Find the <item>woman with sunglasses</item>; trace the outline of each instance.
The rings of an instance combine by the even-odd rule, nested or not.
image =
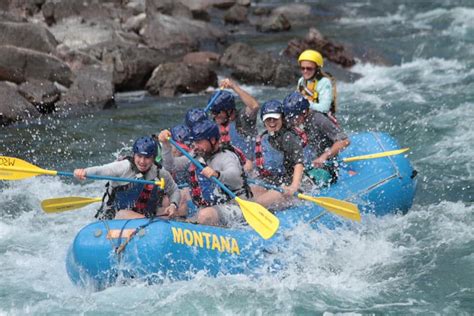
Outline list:
[[[297,84],[297,90],[309,101],[311,110],[317,111],[325,114],[337,125],[337,121],[335,117],[336,107],[336,92],[335,79],[329,74],[322,71],[322,69],[324,62],[322,55],[318,52],[314,50],[305,50],[300,55],[298,59],[302,75]]]

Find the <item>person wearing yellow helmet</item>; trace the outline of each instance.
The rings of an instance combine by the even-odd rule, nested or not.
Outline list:
[[[335,124],[338,124],[334,116],[336,109],[336,96],[335,81],[332,76],[322,71],[324,60],[321,54],[314,50],[309,49],[302,52],[298,58],[298,62],[300,66],[302,77],[298,80],[297,89],[310,103],[310,109],[316,111],[326,114]]]

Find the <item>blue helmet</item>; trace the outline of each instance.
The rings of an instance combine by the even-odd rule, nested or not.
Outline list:
[[[191,132],[189,127],[183,124],[182,124],[174,126],[174,127],[170,129],[172,139],[177,142],[185,144],[190,142],[190,134]]]
[[[185,125],[186,125],[191,129],[194,124],[208,119],[208,117],[205,111],[201,109],[197,108],[195,108],[187,111],[185,118]]]
[[[284,99],[283,104],[283,113],[286,118],[291,118],[301,114],[303,111],[309,109],[310,106],[308,100],[302,95],[298,92],[295,91],[290,94]]]
[[[158,153],[159,152],[157,151],[161,149],[160,145],[151,137],[149,136],[145,136],[138,138],[135,142],[133,146],[133,153],[135,154],[139,154],[148,157],[156,157]]]
[[[208,140],[214,138],[217,140],[221,139],[220,138],[220,133],[218,125],[212,121],[208,120],[204,120],[194,125],[191,130],[191,140],[193,141],[197,141],[205,139]]]
[[[260,112],[260,117],[263,122],[264,120],[264,116],[268,114],[283,114],[283,107],[281,102],[277,100],[272,100],[265,102],[262,106]]]
[[[228,92],[229,91],[222,90],[219,95],[214,101],[214,102],[211,107],[211,112],[219,112],[223,111],[232,110],[236,108],[235,101],[235,99],[232,93]],[[213,95],[208,101],[209,103],[212,99]],[[215,93],[219,93],[219,90],[218,92]]]

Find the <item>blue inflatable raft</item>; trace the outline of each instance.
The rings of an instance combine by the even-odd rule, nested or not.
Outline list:
[[[316,228],[320,225],[331,228],[335,228],[346,220],[327,212],[316,204],[301,202],[286,210],[276,213],[280,220],[280,228],[272,238],[265,240],[249,227],[231,228],[206,226],[183,222],[155,219],[115,220],[95,222],[83,228],[77,235],[68,251],[66,262],[68,274],[73,283],[99,290],[116,283],[129,279],[136,279],[155,283],[164,279],[179,280],[190,279],[197,271],[204,271],[211,276],[219,274],[253,274],[268,260],[269,252],[285,242],[283,232],[302,222],[310,223]],[[411,207],[415,192],[416,182],[416,173],[404,155],[398,155],[381,158],[370,159],[349,163],[341,171],[339,181],[318,194],[357,203],[362,213],[371,213],[378,215],[399,212],[405,213]],[[383,133],[361,133],[351,135],[351,145],[342,153],[341,158],[364,155],[399,149],[393,138]]]

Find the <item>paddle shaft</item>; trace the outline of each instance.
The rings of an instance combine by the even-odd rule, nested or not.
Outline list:
[[[199,161],[194,158],[185,150],[178,145],[172,138],[168,138],[168,141],[172,144],[185,156],[201,171],[205,168],[204,167]],[[220,181],[217,178],[213,176],[209,179],[211,179],[233,199],[237,196],[230,190]]]
[[[149,184],[158,185],[160,184],[156,183],[160,181],[155,181],[139,179],[129,178],[125,178],[109,176],[90,175],[86,175],[86,178],[100,180],[107,180],[121,182],[130,182],[144,184]],[[64,176],[74,177],[74,173],[67,172],[57,171],[57,175]]]
[[[207,114],[209,112],[211,108],[214,103],[214,102],[221,93],[222,91],[222,87],[212,98],[209,102],[204,110]]]

